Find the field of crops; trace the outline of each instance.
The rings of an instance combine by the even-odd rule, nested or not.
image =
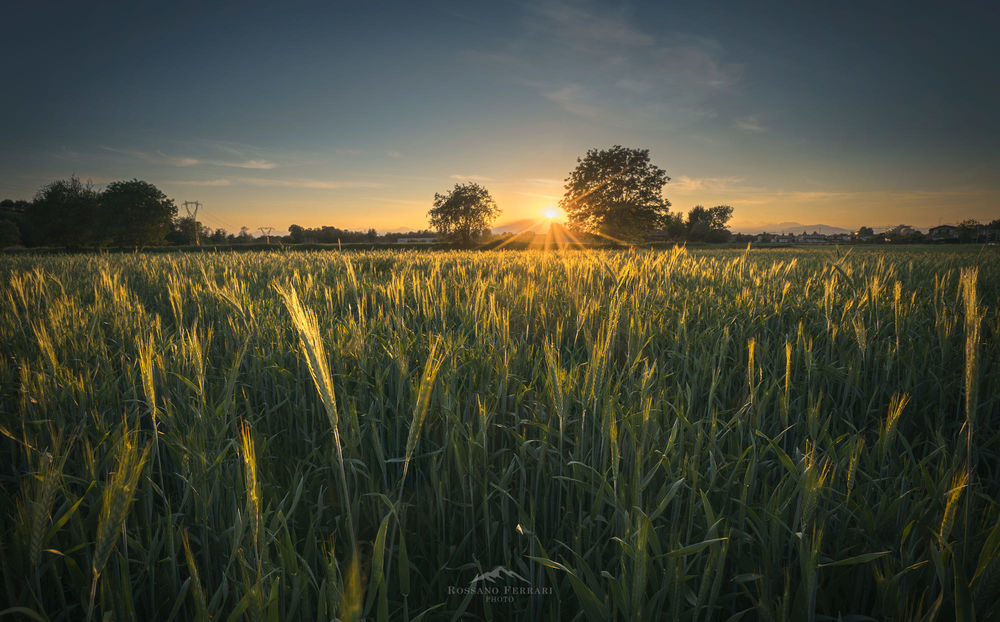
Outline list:
[[[916,249],[521,252],[362,251],[0,257],[0,613],[28,619],[205,620],[457,619],[646,620],[1000,619],[1000,256],[995,248]]]

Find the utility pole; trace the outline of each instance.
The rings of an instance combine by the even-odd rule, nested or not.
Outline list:
[[[269,237],[274,227],[259,227],[258,229],[263,237],[265,237],[265,241],[269,246]]]
[[[200,227],[197,220],[197,214],[201,205],[199,201],[185,201],[183,205],[187,213],[187,216],[192,219],[195,232],[195,245],[200,247]]]

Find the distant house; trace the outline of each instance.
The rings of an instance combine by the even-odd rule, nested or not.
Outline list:
[[[984,224],[977,223],[973,226],[961,226],[957,227],[957,235],[960,241],[964,242],[987,243],[994,243],[1000,240],[1000,229],[992,228]]]
[[[788,234],[781,234],[776,237],[775,240],[778,243],[790,244],[795,242],[795,236]]]
[[[901,224],[884,231],[884,237],[899,237],[911,235],[918,232],[916,229],[908,225]]]
[[[800,243],[811,244],[825,243],[828,242],[827,237],[815,231],[809,234],[804,232],[799,236],[797,236],[796,241]]]
[[[958,232],[958,228],[952,225],[938,225],[940,226],[929,228],[929,237],[932,242],[942,242],[956,240],[959,238]]]
[[[429,244],[433,243],[437,241],[437,236],[418,236],[416,237],[402,237],[398,238],[396,242],[399,244]]]

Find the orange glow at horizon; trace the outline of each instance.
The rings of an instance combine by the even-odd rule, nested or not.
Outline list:
[[[565,211],[554,204],[550,204],[542,210],[542,215],[550,221],[565,219]]]

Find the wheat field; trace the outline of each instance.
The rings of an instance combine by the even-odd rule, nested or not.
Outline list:
[[[0,256],[0,617],[42,620],[833,620],[1000,620],[1000,257],[995,248],[931,248],[525,252],[393,251]],[[500,566],[507,571],[498,581],[473,581]]]

